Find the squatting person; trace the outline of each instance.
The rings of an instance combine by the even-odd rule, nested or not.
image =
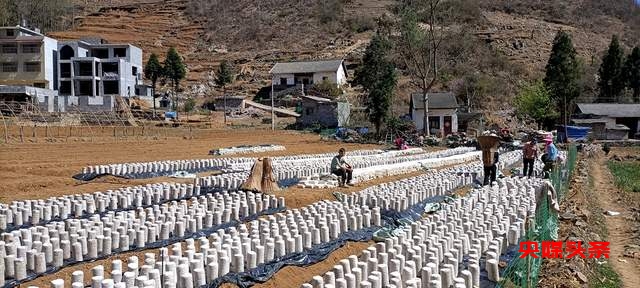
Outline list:
[[[340,148],[338,154],[332,159],[331,166],[331,172],[336,175],[340,177],[339,186],[343,188],[345,185],[353,186],[352,182],[352,175],[353,169],[351,165],[350,165],[344,160],[345,150],[344,148]]]

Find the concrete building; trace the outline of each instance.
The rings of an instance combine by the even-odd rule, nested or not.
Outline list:
[[[142,52],[140,48],[127,44],[109,44],[101,39],[88,39],[77,41],[59,42],[42,34],[36,29],[32,30],[21,26],[0,28],[0,100],[5,101],[26,100],[50,112],[61,112],[73,110],[87,111],[106,110],[113,110],[117,102],[116,96],[140,96],[144,100],[153,101],[148,86],[143,84],[143,74]],[[51,91],[35,90],[31,88],[47,89]]]
[[[59,79],[58,77],[59,94],[64,100],[64,106],[62,102],[59,107],[70,106],[77,106],[84,110],[111,110],[114,106],[114,96],[121,96],[127,97],[134,96],[147,96],[147,91],[142,79],[142,49],[129,44],[107,44],[102,41],[91,42],[85,41],[58,42],[59,57],[58,62]]]
[[[301,96],[301,111],[300,116],[296,119],[296,123],[304,127],[315,125],[320,125],[328,128],[343,127],[349,124],[350,108],[350,104],[345,102],[339,102],[326,98],[311,96]]]
[[[57,41],[42,34],[37,30],[32,30],[19,26],[12,27],[0,27],[0,85],[19,86],[27,86],[57,90]]]
[[[458,132],[458,118],[457,114],[459,106],[455,97],[450,91],[445,93],[427,93],[428,104],[429,126],[430,134],[435,135],[439,134],[443,136]],[[411,118],[415,124],[417,131],[424,131],[424,117],[425,113],[424,100],[424,93],[412,93],[410,100],[410,112]]]
[[[275,90],[280,90],[285,89],[299,85],[308,85],[319,84],[325,81],[341,86],[347,83],[347,71],[343,60],[329,60],[325,61],[314,61],[298,62],[276,63],[270,71],[272,78],[272,82]]]
[[[624,104],[602,103],[580,103],[576,105],[576,110],[571,122],[578,126],[592,127],[593,136],[597,139],[608,140],[617,140],[631,138],[640,138],[640,104]]]

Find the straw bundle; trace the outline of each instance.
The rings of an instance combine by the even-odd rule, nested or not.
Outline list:
[[[263,162],[262,177],[262,181],[261,185],[263,194],[264,193],[271,193],[280,190],[278,186],[277,181],[273,173],[272,162],[273,161],[269,158],[265,158]]]
[[[261,189],[263,174],[263,158],[258,158],[254,164],[252,168],[249,176],[245,182],[241,185],[241,189],[243,190],[256,191],[260,191]]]

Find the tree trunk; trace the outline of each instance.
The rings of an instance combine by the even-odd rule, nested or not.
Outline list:
[[[635,102],[640,103],[640,87],[635,87],[637,88],[633,88],[633,98]]]
[[[227,99],[226,86],[223,86],[223,95],[224,109],[223,113],[224,121],[225,125],[227,122],[227,118],[226,114],[227,110]]]
[[[176,121],[180,120],[179,119],[178,113],[178,83],[176,82],[174,82],[174,110],[176,114]]]
[[[155,121],[156,113],[156,102],[155,100],[156,84],[154,81],[152,84],[152,93],[153,111],[153,115]]]
[[[428,88],[427,79],[423,77],[422,82],[422,88],[424,109],[424,113],[423,126],[424,134],[428,137],[430,136],[429,121],[428,122],[429,117],[428,100],[428,95],[427,95],[429,87]]]

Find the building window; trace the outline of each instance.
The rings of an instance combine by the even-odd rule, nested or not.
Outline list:
[[[306,115],[312,115],[313,113],[313,108],[308,107],[307,109],[306,107]]]
[[[35,83],[34,82],[33,87],[40,88],[46,88],[46,87],[45,83]]]
[[[15,36],[15,30],[13,29],[9,29],[7,30],[6,31],[6,36],[11,37]]]
[[[327,76],[323,76],[322,79],[322,81],[328,81],[328,77]]]
[[[429,129],[440,129],[440,117],[429,117]]]
[[[126,57],[126,48],[114,48],[114,57]]]
[[[4,44],[6,45],[2,45],[2,53],[5,54],[16,54],[17,52],[17,45],[13,44]]]
[[[137,71],[137,67],[133,66],[132,69],[132,76],[137,76],[138,72]]]
[[[40,72],[40,62],[25,62],[24,65],[24,72]]]
[[[23,44],[22,47],[22,53],[39,53],[40,51],[40,45],[38,44]]]
[[[13,62],[7,62],[1,64],[2,68],[2,72],[17,72],[17,63]]]

